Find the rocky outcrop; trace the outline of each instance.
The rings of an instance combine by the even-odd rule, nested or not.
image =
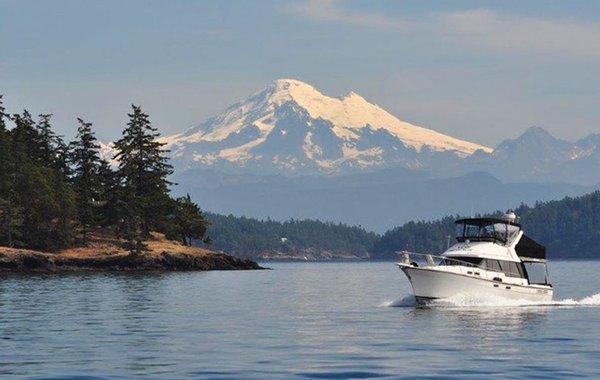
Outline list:
[[[175,271],[239,270],[264,269],[252,260],[236,258],[230,255],[202,250],[201,253],[188,253],[164,251],[160,252],[152,252],[141,255],[134,255],[121,253],[105,255],[76,256],[65,254],[44,253],[30,250],[19,250],[7,248],[0,249],[0,272],[49,272],[72,271],[150,271],[154,270]]]

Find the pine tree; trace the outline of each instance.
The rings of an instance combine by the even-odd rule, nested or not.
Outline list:
[[[70,153],[73,170],[72,181],[76,197],[78,221],[81,228],[84,245],[87,243],[87,234],[90,228],[97,220],[97,204],[99,196],[100,186],[99,170],[100,166],[99,146],[96,138],[92,130],[92,123],[88,123],[78,118],[79,125],[75,141],[71,143]]]
[[[39,120],[36,126],[37,131],[39,135],[39,141],[40,147],[39,147],[41,158],[44,159],[46,164],[54,163],[56,158],[55,154],[56,152],[55,145],[58,138],[52,129],[50,121],[52,114],[39,114]]]
[[[13,246],[13,230],[18,227],[21,222],[20,215],[20,210],[15,203],[14,195],[15,179],[14,162],[12,158],[12,146],[10,132],[8,131],[6,121],[10,119],[9,115],[5,111],[3,103],[3,96],[0,94],[0,239],[9,246]]]
[[[23,160],[28,160],[31,164],[47,165],[48,163],[44,154],[44,149],[41,137],[30,114],[27,110],[24,110],[22,114],[14,114],[12,118],[14,122],[15,126],[11,131],[12,141],[14,149],[14,153],[20,156],[16,159]]]
[[[8,119],[8,115],[5,113],[5,109],[3,103],[3,96],[0,94],[0,197],[5,198],[8,193],[8,183],[10,174],[11,150],[10,134],[7,128],[6,120]]]
[[[72,229],[70,223],[72,219],[74,210],[72,190],[53,166],[53,161],[48,156],[50,142],[42,137],[38,128],[33,121],[29,112],[25,111],[21,114],[13,115],[15,126],[10,132],[11,139],[11,170],[14,185],[10,192],[13,198],[10,204],[20,211],[20,218],[12,218],[21,221],[11,234],[15,245],[32,248],[49,249],[54,249],[67,246],[72,243]]]
[[[211,242],[210,238],[206,236],[206,233],[209,223],[204,217],[198,205],[193,202],[188,194],[186,197],[180,197],[175,200],[175,209],[173,222],[175,231],[174,232],[183,243],[190,246],[192,245],[193,239],[200,240],[207,244]]]
[[[0,94],[0,131],[4,131],[3,132],[7,130],[6,121],[5,119],[9,117],[9,115],[5,113],[6,110],[4,106],[3,96],[4,95]]]
[[[71,154],[69,145],[64,142],[58,135],[55,139],[54,156],[54,162],[53,166],[59,176],[66,182],[70,182],[73,173],[72,172],[70,160],[71,160]]]
[[[166,179],[173,171],[166,155],[169,152],[161,148],[166,144],[156,141],[160,135],[150,122],[147,114],[143,113],[139,106],[132,105],[133,112],[128,115],[130,119],[121,139],[114,144],[117,152],[114,158],[119,161],[119,165],[117,174],[120,185],[120,198],[121,204],[119,208],[129,222],[139,226],[141,238],[148,237],[151,229],[161,230],[165,228],[168,211],[172,204],[168,188],[171,183]]]
[[[99,224],[103,226],[112,226],[116,224],[118,219],[117,205],[118,197],[118,188],[117,175],[112,169],[109,163],[105,159],[100,159],[100,163],[98,171],[99,183],[98,199],[100,207],[99,214]]]

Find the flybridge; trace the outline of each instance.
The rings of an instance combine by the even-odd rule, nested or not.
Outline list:
[[[459,242],[470,241],[497,241],[505,244],[510,242],[516,238],[520,230],[520,225],[512,221],[506,219],[488,218],[468,218],[455,221],[456,229],[456,237]]]
[[[462,242],[470,241],[477,242],[497,242],[503,244],[509,244],[518,238],[522,226],[516,220],[507,218],[466,218],[455,221],[456,229],[456,237],[457,241]],[[518,257],[525,261],[546,261],[546,248],[523,233],[514,249]]]

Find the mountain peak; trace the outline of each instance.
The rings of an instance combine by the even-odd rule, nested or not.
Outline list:
[[[282,78],[274,81],[271,86],[275,89],[275,92],[288,92],[300,90],[305,91],[317,91],[313,86],[305,82],[296,79],[286,78]]]
[[[400,164],[412,167],[419,164],[412,158],[424,148],[424,156],[433,152],[450,152],[462,157],[469,155],[480,149],[489,153],[492,149],[473,143],[457,139],[401,120],[377,105],[369,102],[355,92],[350,92],[342,97],[327,96],[311,85],[298,79],[282,78],[274,81],[262,90],[229,108],[225,112],[182,134],[163,138],[176,158],[180,157],[191,165],[195,162],[207,164],[223,163],[236,166],[257,165],[262,168],[275,167],[286,170],[310,169],[333,171],[346,167],[360,167]]]
[[[531,145],[541,145],[549,147],[551,146],[555,149],[567,149],[571,144],[565,140],[559,139],[555,137],[549,132],[545,129],[541,127],[537,126],[533,126],[525,130],[515,141],[520,144]]]
[[[281,79],[277,79],[272,83],[278,86],[292,85],[303,86],[307,86],[312,87],[311,85],[307,83],[297,79],[291,78],[279,78]]]
[[[550,137],[550,138],[554,139],[554,135],[553,137],[547,130],[542,127],[536,126],[531,126],[524,131],[519,138],[529,137],[542,138],[546,138]]]

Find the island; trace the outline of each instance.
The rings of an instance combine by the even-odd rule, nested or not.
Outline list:
[[[217,252],[204,248],[188,246],[176,241],[170,240],[160,233],[152,233],[149,239],[144,242],[148,250],[141,254],[135,254],[123,248],[122,241],[104,233],[94,233],[89,236],[88,243],[84,246],[68,248],[54,252],[44,252],[36,250],[5,247],[0,247],[0,272],[36,273],[75,271],[196,271],[219,270],[242,270],[265,269],[252,260],[239,258],[221,252]]]
[[[171,179],[174,171],[169,162],[169,153],[159,133],[139,106],[133,105],[120,139],[111,144],[111,154],[104,156],[91,124],[78,117],[75,138],[68,143],[52,129],[52,114],[40,114],[37,122],[31,112],[7,113],[0,93],[0,272],[43,272],[86,271],[221,270],[262,269],[256,262],[212,250],[212,240],[207,233],[210,222],[189,195],[175,196],[171,191],[176,185]]]

